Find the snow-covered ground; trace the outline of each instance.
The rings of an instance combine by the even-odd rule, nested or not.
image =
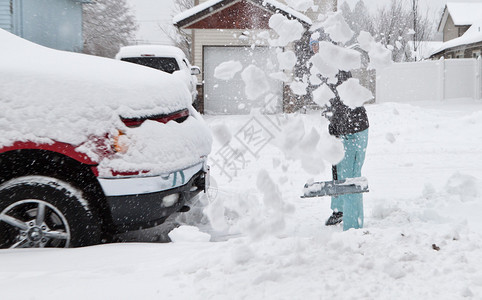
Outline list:
[[[280,150],[271,143],[265,145],[262,139],[245,153],[236,175],[228,168],[223,176],[220,168],[212,163],[213,187],[209,192],[208,213],[213,219],[215,229],[200,225],[212,238],[192,227],[182,226],[170,233],[174,243],[141,243],[113,244],[74,249],[25,249],[0,251],[0,299],[460,299],[465,298],[482,299],[482,178],[482,101],[461,100],[448,102],[407,104],[387,103],[367,106],[371,124],[368,151],[363,173],[369,180],[370,192],[365,195],[365,229],[343,232],[341,227],[324,227],[324,222],[331,213],[328,198],[299,199],[303,185],[309,179],[330,180],[329,162],[318,175],[306,174],[299,161],[286,159]],[[217,136],[211,157],[215,159],[225,152],[222,142],[246,140],[245,131],[238,131],[252,121],[253,116],[207,116],[206,120]],[[317,112],[296,116],[306,128],[326,125]],[[273,120],[254,115],[256,121],[269,131]]]

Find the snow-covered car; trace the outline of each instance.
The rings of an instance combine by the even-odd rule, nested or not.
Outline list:
[[[29,42],[0,29],[0,177],[0,248],[51,247],[72,247],[96,244],[111,237],[116,233],[153,226],[162,223],[170,214],[187,209],[194,196],[206,189],[208,167],[207,156],[211,152],[212,137],[201,116],[193,109],[189,91],[179,79],[163,72],[110,59],[49,49]]]
[[[187,85],[192,95],[193,103],[196,99],[197,95],[197,83],[198,83],[196,75],[200,75],[200,69],[196,66],[192,66],[182,50],[174,46],[162,45],[135,45],[122,47],[116,55],[116,59],[141,65],[160,70],[181,78]]]

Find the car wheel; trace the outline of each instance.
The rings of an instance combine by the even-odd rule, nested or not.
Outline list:
[[[27,176],[13,179],[0,185],[0,248],[38,248],[51,247],[62,248],[92,245],[100,242],[101,232],[99,219],[87,200],[82,196],[82,191],[65,182],[53,178],[41,176]]]

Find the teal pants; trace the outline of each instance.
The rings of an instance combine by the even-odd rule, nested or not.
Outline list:
[[[365,159],[365,155],[368,141],[368,129],[354,134],[341,136],[345,151],[345,155],[342,161],[336,165],[337,177],[338,180],[348,178],[361,177],[361,170]],[[343,230],[345,231],[351,228],[362,228],[364,223],[363,204],[363,194],[348,194],[346,195],[332,197],[331,204],[331,209],[336,212],[343,212]]]

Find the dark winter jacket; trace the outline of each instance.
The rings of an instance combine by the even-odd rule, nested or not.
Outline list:
[[[352,77],[350,72],[340,71],[337,76],[338,80],[336,84],[329,86],[335,94],[335,98],[330,100],[330,107],[325,112],[325,114],[328,118],[330,122],[329,127],[329,132],[331,135],[338,136],[352,134],[363,131],[369,128],[369,124],[366,110],[363,106],[353,109],[344,104],[341,100],[336,89],[343,82]],[[331,114],[326,114],[328,112]]]
[[[330,101],[331,105],[329,110],[332,114],[329,118],[330,123],[329,126],[329,132],[331,135],[338,136],[352,134],[363,131],[369,128],[369,124],[368,119],[365,108],[363,106],[352,109],[343,103],[338,96]]]

